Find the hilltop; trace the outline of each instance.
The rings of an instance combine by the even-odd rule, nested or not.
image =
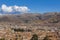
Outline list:
[[[31,23],[35,22],[40,23],[48,23],[46,24],[51,23],[51,24],[54,23],[52,24],[60,23],[60,13],[54,12],[50,12],[52,13],[46,13],[42,14],[38,13],[30,13],[18,14],[9,14],[1,15],[0,18],[0,22],[12,22],[25,23]]]

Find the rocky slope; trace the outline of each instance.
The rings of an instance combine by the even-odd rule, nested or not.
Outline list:
[[[12,40],[14,39],[15,40],[15,38],[13,38],[13,37],[16,37],[16,35],[18,35],[18,37],[17,37],[20,40],[19,38],[20,36],[19,35],[21,35],[21,40],[25,40],[25,39],[30,40],[33,34],[37,34],[39,38],[38,38],[39,40],[43,40],[46,37],[46,34],[51,40],[60,40],[59,38],[60,38],[60,13],[57,12],[49,12],[49,13],[39,14],[39,13],[24,13],[24,14],[6,14],[6,15],[0,15],[0,34],[1,36],[0,37],[4,37],[5,38],[8,37],[8,39],[7,40],[12,37]],[[28,34],[29,35],[29,37],[26,34]],[[22,37],[24,38],[22,39]],[[26,37],[28,37],[27,39]],[[5,35],[3,36],[3,35]],[[12,36],[12,35],[14,35]],[[7,36],[6,36],[7,35]],[[10,35],[10,36],[9,36]],[[10,37],[11,36],[11,37]],[[24,36],[25,36],[25,37]],[[53,37],[53,38],[52,38]]]

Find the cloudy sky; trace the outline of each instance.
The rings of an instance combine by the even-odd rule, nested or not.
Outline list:
[[[16,5],[12,6],[8,6],[4,4],[1,6],[1,11],[6,12],[28,12],[30,9],[28,7],[24,6],[18,6]]]
[[[22,13],[27,12],[42,12],[40,13],[49,12],[60,12],[60,0],[0,0],[0,13],[3,12],[3,13],[7,13],[18,12]]]

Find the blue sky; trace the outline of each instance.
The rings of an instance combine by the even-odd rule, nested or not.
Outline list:
[[[27,6],[30,10],[30,12],[43,12],[41,13],[46,12],[60,12],[60,0],[0,0],[0,7],[4,4],[8,6],[12,6],[16,5],[21,6]]]

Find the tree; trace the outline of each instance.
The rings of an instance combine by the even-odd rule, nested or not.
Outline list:
[[[48,36],[47,36],[42,40],[49,40]]]
[[[5,38],[1,38],[0,40],[5,40]]]
[[[35,33],[31,39],[32,40],[38,40],[38,37]]]

